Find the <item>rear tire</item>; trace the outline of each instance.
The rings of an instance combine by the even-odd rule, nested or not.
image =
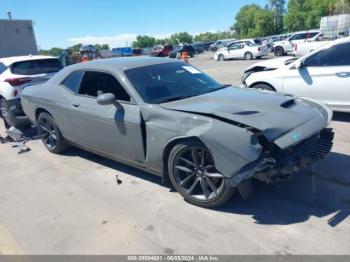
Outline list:
[[[223,204],[230,199],[235,192],[235,189],[227,185],[225,177],[217,171],[212,157],[208,149],[201,143],[195,140],[189,140],[187,141],[183,141],[176,145],[170,152],[168,160],[168,171],[171,182],[174,187],[184,198],[188,202],[194,205],[206,208],[211,208],[219,206]]]
[[[247,54],[246,52],[244,56],[245,60],[252,60],[253,58],[253,54],[251,52],[247,52]]]
[[[62,135],[55,121],[52,116],[47,113],[41,113],[38,118],[37,123],[38,134],[39,134],[44,145],[47,149],[49,151],[52,153],[57,154],[64,152],[68,147],[68,145],[66,141]]]
[[[8,122],[7,123],[6,117],[8,113],[8,109],[6,104],[6,100],[3,98],[1,98],[0,101],[0,115],[3,119],[4,123],[6,129],[9,129],[11,127]]]
[[[275,47],[274,50],[274,55],[278,57],[283,56],[284,55],[284,51],[283,47],[277,46],[279,47]]]

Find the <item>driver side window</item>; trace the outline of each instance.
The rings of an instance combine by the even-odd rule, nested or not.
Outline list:
[[[307,67],[311,67],[332,66],[350,66],[350,56],[348,55],[350,52],[350,43],[346,43],[342,44],[339,44],[326,49],[324,49],[318,52],[312,56],[305,60],[304,65]]]
[[[240,45],[241,46],[240,44],[238,44],[230,46],[229,50],[236,50],[241,49]]]
[[[126,92],[122,86],[116,79],[115,77],[110,74],[102,72],[90,71],[86,71],[82,80],[81,83],[78,94],[92,97],[96,97],[101,94],[106,93],[110,93],[114,94],[117,100],[126,101],[130,101],[130,96]]]

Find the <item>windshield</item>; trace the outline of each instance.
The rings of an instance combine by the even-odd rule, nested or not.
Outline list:
[[[24,75],[35,75],[40,74],[53,73],[57,72],[63,68],[63,67],[59,60],[57,59],[42,59],[38,60],[33,60],[17,62],[11,65],[11,71],[13,74]]]
[[[225,87],[197,69],[185,63],[168,63],[164,64],[160,64],[147,66],[126,70],[125,74],[136,90],[146,103],[150,103],[154,104],[168,102],[209,93]]]

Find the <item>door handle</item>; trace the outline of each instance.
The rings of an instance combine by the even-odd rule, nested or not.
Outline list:
[[[78,108],[80,105],[80,103],[73,103],[72,106]]]
[[[343,78],[345,78],[350,77],[350,72],[339,72],[341,73],[336,73],[336,76]]]

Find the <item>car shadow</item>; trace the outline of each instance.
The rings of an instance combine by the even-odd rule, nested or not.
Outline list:
[[[215,212],[222,212],[235,214],[250,215],[259,224],[272,225],[287,225],[306,221],[312,216],[320,218],[334,214],[328,223],[333,228],[350,216],[350,184],[340,184],[324,177],[326,174],[319,175],[310,169],[299,173],[295,175],[289,180],[276,185],[254,181],[254,191],[250,198],[244,200],[237,194],[228,202],[222,206],[214,209]],[[175,192],[170,184],[163,184],[161,178],[138,169],[76,148],[72,148],[65,153],[66,156],[79,156],[85,159],[110,168],[151,182],[168,188],[170,192]],[[350,163],[350,156],[336,153],[331,153],[331,159],[335,159],[346,158]],[[346,174],[338,174],[338,176],[346,176]],[[328,172],[334,172],[337,170],[328,170]]]
[[[328,220],[328,224],[333,227],[338,225],[350,216],[350,181],[347,182],[343,180],[349,173],[345,170],[338,170],[334,164],[334,170],[329,169],[324,173],[320,173],[313,168],[299,173],[293,176],[293,178],[277,185],[265,184],[254,180],[254,189],[253,193],[249,199],[244,200],[240,197],[236,197],[226,204],[216,209],[217,211],[238,214],[249,215],[253,217],[258,224],[273,225],[287,225],[306,221],[312,216],[320,218],[327,216],[334,215]],[[331,152],[329,158],[332,159],[346,159],[347,163],[350,163],[350,156]]]
[[[336,112],[334,112],[333,115],[333,121],[348,122],[350,122],[350,113]]]
[[[65,151],[62,155],[67,156],[71,156],[75,157],[78,156],[87,160],[95,163],[115,170],[119,172],[125,173],[144,180],[163,186],[162,179],[161,177],[148,173],[140,169],[112,160],[81,149],[75,147],[71,147],[69,150]]]

